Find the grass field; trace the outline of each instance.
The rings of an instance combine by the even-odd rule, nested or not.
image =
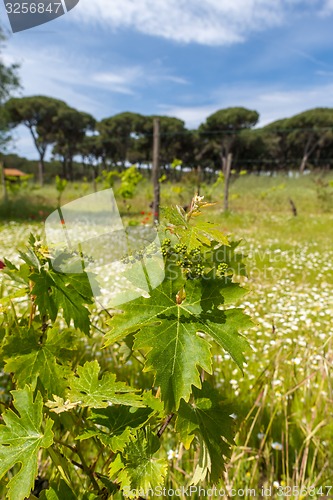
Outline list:
[[[254,318],[255,326],[245,334],[253,348],[247,353],[247,366],[243,376],[226,353],[215,351],[217,367],[212,380],[234,407],[233,415],[237,430],[236,443],[221,486],[227,490],[253,488],[259,498],[263,487],[271,490],[271,498],[324,498],[333,495],[333,400],[332,383],[333,347],[333,189],[318,181],[318,177],[310,176],[300,178],[247,176],[237,180],[231,187],[230,213],[221,213],[222,202],[208,211],[208,219],[218,221],[225,232],[241,240],[240,248],[247,256],[248,277],[245,284],[249,292],[241,306]],[[0,210],[0,259],[7,256],[15,262],[15,249],[24,243],[30,231],[35,232],[42,231],[44,218],[56,207],[56,190],[52,185],[19,194]],[[151,218],[149,204],[152,198],[151,185],[139,185],[135,199],[127,201],[118,200],[124,220],[150,224]],[[168,479],[170,488],[183,484],[187,476],[188,464],[194,457],[184,449],[179,449],[171,434],[166,451],[173,462],[173,472]],[[162,189],[162,205],[173,202],[185,205],[189,202],[193,189],[190,184],[176,185],[163,184]],[[63,197],[62,204],[91,192],[90,185],[69,186]],[[208,186],[201,189],[208,199],[221,200],[221,187],[214,189]],[[299,212],[296,217],[291,213],[290,198]],[[126,370],[135,372],[135,366],[128,364]],[[251,498],[250,493],[238,497]]]

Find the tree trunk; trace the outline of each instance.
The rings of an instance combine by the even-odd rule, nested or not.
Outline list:
[[[320,141],[319,140],[315,140],[310,136],[308,140],[304,149],[304,152],[301,164],[299,170],[301,174],[303,174],[310,156],[314,152]]]
[[[44,156],[40,155],[40,158],[38,164],[38,178],[40,186],[43,186],[44,182],[44,175],[45,169],[44,160]]]
[[[90,165],[92,166],[93,178],[93,187],[95,194],[97,191],[97,184],[96,180],[98,176],[98,165],[94,166],[95,165]]]
[[[72,183],[74,181],[73,166],[73,159],[74,158],[70,157],[68,159],[68,167],[69,179]]]
[[[63,178],[67,180],[68,180],[67,167],[67,159],[64,157],[63,156],[61,164],[62,162]]]
[[[44,174],[45,170],[44,159],[47,146],[46,144],[39,144],[32,125],[28,126],[28,127],[32,136],[35,146],[39,154],[38,173],[38,177],[39,183],[42,187],[44,183]]]
[[[303,174],[307,164],[308,160],[308,155],[309,154],[305,153],[302,159],[302,160],[299,171],[300,171],[301,174]]]

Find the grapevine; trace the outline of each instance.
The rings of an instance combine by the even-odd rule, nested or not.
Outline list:
[[[215,484],[221,477],[232,446],[235,429],[230,409],[217,389],[210,385],[209,377],[215,369],[212,348],[227,351],[242,371],[247,340],[238,332],[251,326],[249,318],[233,304],[246,293],[233,277],[245,273],[242,257],[216,225],[202,221],[199,217],[206,205],[201,197],[194,197],[188,214],[179,207],[164,209],[164,220],[159,229],[165,272],[164,282],[150,291],[149,297],[139,297],[121,306],[121,311],[102,311],[95,306],[90,286],[91,276],[56,272],[52,266],[52,250],[47,248],[40,237],[31,236],[27,250],[21,253],[22,262],[18,267],[5,258],[0,273],[8,282],[8,294],[1,299],[0,306],[3,313],[0,325],[3,399],[0,432],[0,478],[4,478],[1,488],[3,498],[22,500],[28,497],[97,499],[131,495],[130,491],[145,491],[166,485],[172,465],[167,457],[168,442],[175,442],[191,455],[195,467],[189,473],[192,483]],[[146,248],[125,257],[122,262],[132,266],[144,257],[152,256],[159,250],[155,242]],[[41,477],[44,481],[43,492],[37,491]]]

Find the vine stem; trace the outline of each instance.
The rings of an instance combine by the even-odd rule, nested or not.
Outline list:
[[[174,416],[174,413],[172,413],[168,415],[168,416],[161,427],[157,433],[157,436],[160,438],[167,428],[171,421]]]
[[[91,482],[96,490],[99,492],[100,490],[100,488],[94,476],[94,473],[87,464],[83,455],[81,452],[80,443],[77,443],[76,448],[76,452],[80,459],[83,467],[84,472],[87,474],[91,481]]]
[[[73,465],[77,466],[87,474],[92,484],[97,491],[100,491],[100,488],[94,476],[94,475],[98,476],[98,474],[93,472],[93,470],[88,466],[82,453],[80,447],[79,443],[75,446],[70,445],[59,440],[55,439],[54,442],[61,445],[66,447],[79,456],[81,463],[78,462],[73,460],[74,459],[69,459]]]
[[[29,284],[29,288],[31,295],[30,294],[31,306],[29,318],[29,328],[31,328],[33,320],[34,320],[36,311],[35,297],[32,293],[33,287],[33,283],[30,279]],[[30,272],[31,271],[34,269],[30,268]]]

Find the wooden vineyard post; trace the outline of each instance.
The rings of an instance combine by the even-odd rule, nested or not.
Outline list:
[[[160,151],[160,122],[158,118],[154,118],[154,125],[153,148],[153,170],[152,174],[153,182],[154,197],[153,206],[153,218],[154,224],[159,224],[160,206],[160,181],[159,183],[160,175],[159,153]]]

